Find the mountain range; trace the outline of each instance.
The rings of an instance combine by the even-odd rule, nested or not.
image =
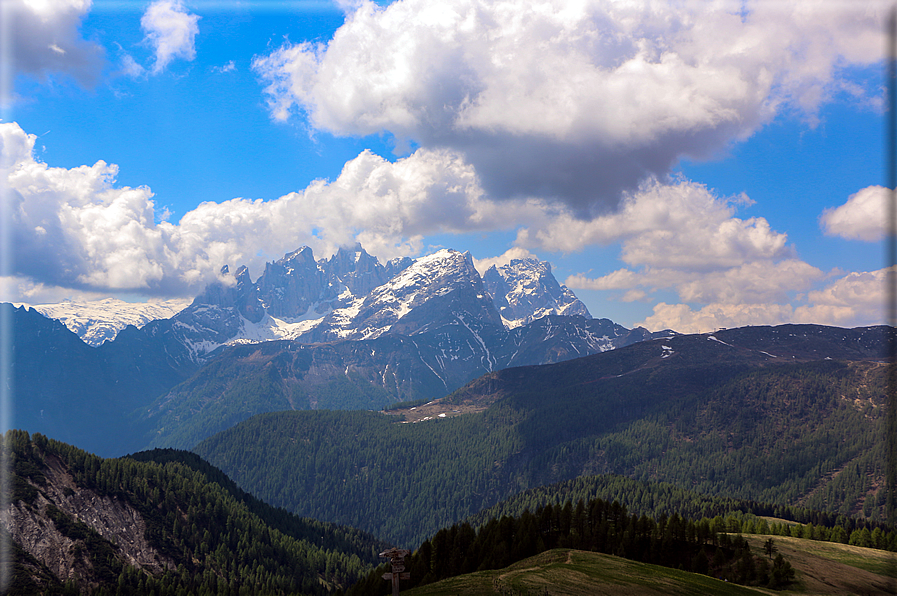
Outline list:
[[[307,247],[269,264],[255,282],[245,267],[223,275],[174,316],[125,327],[113,338],[92,347],[65,325],[32,309],[0,304],[13,328],[16,355],[8,382],[16,388],[15,419],[11,437],[16,478],[6,526],[19,546],[13,563],[39,587],[62,592],[66,576],[141,594],[153,585],[169,592],[226,589],[232,594],[261,583],[273,591],[330,592],[350,584],[379,548],[373,536],[407,546],[525,490],[602,473],[673,485],[719,499],[745,499],[747,509],[783,517],[795,512],[828,527],[854,517],[872,525],[885,518],[883,442],[888,333],[885,327],[846,329],[809,325],[740,328],[692,335],[624,328],[606,319],[594,319],[572,293],[553,278],[549,264],[525,259],[478,274],[469,255],[450,250],[382,265],[358,246],[317,262]],[[192,447],[193,453],[160,450],[104,461],[55,439],[108,456],[151,447]],[[706,513],[705,504],[685,495],[670,509]],[[318,538],[342,545],[343,554],[312,549]],[[654,489],[632,507],[661,507]],[[329,522],[349,525],[371,534],[330,526]],[[327,521],[302,521],[287,512]]]
[[[172,317],[190,304],[190,300],[173,299],[164,301],[131,303],[114,298],[107,298],[93,301],[75,300],[65,300],[61,303],[33,305],[19,304],[33,309],[50,319],[57,319],[89,345],[96,347],[107,341],[112,341],[126,326],[142,327],[151,321]]]
[[[149,445],[187,447],[254,414],[283,409],[378,409],[397,401],[439,398],[484,373],[512,366],[549,363],[609,350],[655,336],[643,329],[629,330],[606,319],[594,319],[572,292],[554,279],[549,264],[533,259],[515,260],[479,275],[469,254],[447,249],[413,260],[405,257],[382,264],[360,246],[341,249],[329,259],[316,260],[307,246],[269,263],[254,282],[245,266],[231,275],[227,269],[185,308],[170,317],[125,327],[112,339],[92,348],[60,324],[24,307],[14,310],[16,361],[13,381],[21,398],[15,404],[15,425],[75,443],[102,455],[114,455]],[[78,321],[84,337],[92,336],[84,312],[68,316],[67,324]],[[249,393],[265,399],[246,399]],[[104,321],[117,318],[107,312]]]

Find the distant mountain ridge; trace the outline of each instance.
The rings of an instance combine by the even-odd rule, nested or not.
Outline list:
[[[303,247],[266,266],[261,276],[253,283],[245,265],[236,271],[233,284],[211,283],[188,307],[174,317],[167,332],[186,347],[190,358],[202,363],[208,354],[222,345],[288,339],[308,344],[342,340],[373,340],[387,333],[410,335],[445,326],[451,322],[468,321],[487,335],[501,334],[548,315],[569,315],[592,318],[586,306],[552,276],[550,264],[533,259],[515,260],[500,269],[492,267],[485,277],[480,276],[469,254],[446,248],[417,259],[400,258],[383,265],[359,245],[341,248],[331,258],[315,260],[311,248]],[[483,346],[489,343],[468,325],[475,342]]]
[[[406,333],[409,320],[394,328],[399,319],[425,301],[466,284],[481,303],[477,317],[513,329],[548,315],[592,317],[585,305],[553,277],[550,264],[534,258],[516,259],[501,267],[492,266],[481,278],[469,254],[447,249],[415,259],[398,258],[382,264],[359,245],[341,248],[331,258],[316,260],[310,247],[302,247],[267,265],[255,283],[244,265],[231,275],[226,265],[220,273],[233,283],[216,282],[209,285],[190,303],[182,300],[137,304],[111,299],[32,306],[47,317],[62,321],[89,345],[96,346],[111,340],[128,325],[140,328],[154,321],[174,319],[170,325],[150,333],[165,333],[183,343],[185,356],[199,363],[215,349],[224,344],[290,339],[308,343],[346,339],[371,339],[390,331]],[[496,319],[486,302],[491,301],[500,316]]]
[[[641,328],[629,330],[609,320],[569,314],[588,310],[550,275],[550,266],[534,259],[517,261],[491,271],[489,278],[502,280],[508,291],[490,290],[468,254],[446,248],[416,260],[398,259],[382,264],[358,246],[342,249],[328,259],[315,260],[310,248],[301,248],[270,264],[255,282],[245,266],[210,285],[188,306],[172,317],[122,329],[114,339],[91,348],[61,323],[20,307],[12,313],[16,337],[16,364],[11,382],[22,398],[15,403],[15,426],[70,441],[102,455],[116,455],[151,445],[189,447],[208,436],[257,413],[287,409],[379,409],[397,401],[440,398],[483,374],[506,367],[555,362],[609,350],[671,332],[652,334]]]
[[[58,320],[81,338],[86,344],[96,347],[107,341],[112,341],[122,329],[130,325],[139,328],[153,320],[170,318],[191,304],[189,300],[175,299],[155,302],[131,303],[114,298],[106,298],[101,300],[92,301],[78,300],[66,300],[56,304],[21,305],[35,310],[48,318]]]

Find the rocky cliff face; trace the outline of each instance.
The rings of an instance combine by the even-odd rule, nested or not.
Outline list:
[[[586,306],[565,286],[560,284],[554,277],[549,263],[533,258],[513,259],[509,264],[499,267],[493,266],[483,274],[483,279],[487,290],[493,299],[505,325],[512,329],[522,326],[549,315],[580,316],[590,320],[591,316]]]
[[[90,579],[96,571],[90,557],[86,543],[103,544],[125,564],[156,574],[175,567],[172,561],[150,545],[145,538],[146,522],[134,508],[122,500],[100,495],[89,489],[79,487],[66,467],[56,456],[49,456],[40,476],[24,477],[18,474],[15,479],[19,484],[14,496],[26,495],[27,498],[13,499],[0,516],[0,522],[16,544],[45,566],[61,581],[76,579],[89,585],[96,585]]]

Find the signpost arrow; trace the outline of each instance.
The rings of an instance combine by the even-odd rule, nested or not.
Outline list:
[[[399,592],[399,580],[411,580],[411,574],[405,571],[404,558],[410,554],[410,550],[393,548],[383,552],[379,556],[385,558],[389,558],[391,564],[392,572],[383,573],[382,577],[384,580],[391,581],[393,596],[398,596]]]

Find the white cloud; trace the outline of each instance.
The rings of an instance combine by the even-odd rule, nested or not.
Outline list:
[[[509,225],[508,210],[485,199],[470,166],[451,152],[422,150],[393,164],[367,150],[346,164],[336,181],[315,180],[308,188],[270,201],[234,199],[220,203],[203,203],[184,215],[178,224],[156,222],[152,192],[146,187],[116,187],[117,166],[102,162],[70,169],[50,167],[33,157],[35,135],[27,135],[16,123],[0,123],[0,163],[10,191],[15,275],[29,278],[33,283],[89,291],[139,291],[146,294],[190,295],[215,278],[221,266],[247,264],[258,275],[265,262],[307,243],[321,257],[332,253],[340,246],[357,241],[382,258],[419,253],[425,234],[489,230]],[[538,206],[524,201],[516,210],[522,218],[538,212]]]
[[[124,54],[122,58],[122,73],[129,77],[136,78],[142,77],[146,71],[144,67],[138,63],[136,61],[130,54]]]
[[[87,292],[60,287],[47,285],[27,278],[14,276],[0,276],[0,302],[5,302],[21,304],[48,304],[57,303],[67,300],[90,301],[105,298],[106,294],[95,292]]]
[[[681,156],[707,157],[748,136],[786,107],[813,119],[820,104],[843,88],[838,68],[880,59],[885,3],[746,2],[744,11],[728,2],[649,2],[607,3],[558,0],[536,4],[523,0],[405,0],[382,8],[364,1],[327,44],[287,44],[269,55],[256,58],[252,66],[266,84],[273,116],[283,120],[299,109],[314,127],[340,135],[365,135],[388,131],[401,140],[413,140],[425,147],[451,147],[475,167],[485,190],[494,198],[532,196],[564,201],[582,215],[616,203],[624,190],[634,190],[645,177],[664,175]]]
[[[529,227],[519,236],[529,240],[494,258],[476,261],[479,268],[533,255],[530,248],[558,249],[565,231],[576,239],[574,249],[590,244],[620,242],[628,266],[593,280],[583,275],[567,278],[568,287],[619,291],[623,300],[645,300],[660,290],[673,290],[684,303],[704,305],[696,311],[689,304],[659,304],[643,326],[691,331],[750,324],[794,321],[839,324],[865,324],[880,321],[881,272],[846,274],[823,289],[815,289],[825,274],[794,256],[784,237],[759,218],[741,220],[735,216],[737,205],[750,202],[744,197],[718,198],[701,184],[681,180],[673,184],[648,183],[627,198],[619,212],[587,222],[575,219],[568,210],[533,200],[498,202],[489,200],[470,164],[452,151],[423,149],[393,163],[366,150],[347,163],[335,181],[317,180],[306,188],[271,201],[234,199],[220,203],[204,202],[173,224],[156,217],[151,189],[115,186],[117,167],[103,162],[68,169],[49,166],[33,158],[35,136],[26,134],[16,123],[0,123],[0,172],[8,184],[15,267],[2,292],[8,301],[52,302],[61,297],[92,297],[123,291],[162,296],[191,296],[216,277],[221,266],[247,264],[257,276],[266,262],[306,243],[322,258],[341,246],[358,241],[380,258],[419,254],[426,235],[507,229],[525,221]],[[704,260],[688,257],[688,253],[707,254]],[[795,291],[807,294],[802,300],[794,300]]]
[[[881,324],[885,319],[885,300],[884,296],[886,269],[869,272],[851,272],[835,280],[822,289],[808,292],[804,299],[791,302],[750,302],[746,303],[714,302],[695,310],[687,304],[669,304],[662,302],[655,305],[653,314],[637,324],[652,330],[659,330],[669,328],[685,333],[701,333],[715,330],[722,327],[736,327],[748,325],[771,325],[789,323],[801,323],[851,327]]]
[[[632,290],[638,288],[654,291],[660,289],[674,289],[682,301],[693,303],[755,304],[770,301],[787,301],[793,292],[805,291],[824,278],[824,273],[817,268],[797,259],[787,259],[782,261],[754,261],[731,267],[708,272],[646,267],[639,271],[621,269],[596,279],[591,279],[581,275],[570,276],[564,283],[569,287],[575,289],[608,290]]]
[[[823,289],[809,292],[807,296],[808,304],[797,308],[795,314],[795,321],[800,322],[808,322],[846,326],[856,326],[881,323],[885,321],[885,282],[888,269],[869,272],[851,272],[838,279]]]
[[[740,219],[734,216],[738,205],[751,202],[747,197],[719,198],[704,185],[686,180],[665,184],[649,179],[636,192],[626,193],[618,211],[591,219],[580,219],[568,211],[560,211],[534,228],[521,228],[516,241],[520,246],[570,252],[592,244],[607,244],[622,242],[622,260],[628,264],[703,271],[735,266],[750,260],[783,258],[791,256],[792,251],[787,245],[787,235],[772,230],[764,218]]]
[[[234,61],[230,60],[225,64],[221,66],[216,66],[212,67],[212,71],[223,74],[224,73],[232,72],[236,71],[236,65]]]
[[[566,250],[589,244],[621,242],[621,259],[629,266],[593,279],[581,273],[567,278],[564,284],[573,289],[604,290],[618,293],[623,301],[644,300],[662,290],[675,292],[684,304],[661,303],[642,325],[653,329],[670,327],[680,331],[706,330],[762,322],[783,322],[794,314],[790,303],[798,293],[809,291],[826,277],[821,270],[797,258],[784,233],[775,232],[764,218],[739,219],[736,215],[737,206],[753,204],[748,197],[720,198],[700,184],[681,179],[670,185],[653,181],[643,184],[638,192],[627,194],[618,212],[588,221],[572,218],[569,214],[554,218],[535,232],[523,228],[518,235],[518,244]],[[691,304],[704,305],[694,312]]]
[[[199,16],[188,13],[180,0],[157,0],[149,6],[141,19],[141,27],[145,31],[146,41],[153,47],[155,54],[155,61],[152,71],[154,75],[163,71],[171,61],[178,57],[191,62],[195,57],[195,37],[199,31],[198,24]]]
[[[9,60],[15,71],[44,79],[57,73],[67,74],[86,87],[92,87],[96,82],[104,63],[104,52],[101,47],[82,38],[79,29],[82,20],[91,8],[91,0],[56,0],[39,2],[27,0],[4,0],[0,5],[0,19],[5,21],[3,28],[4,34],[10,36],[10,45],[4,48],[7,52],[2,59]]]
[[[671,305],[661,302],[654,306],[654,314],[636,325],[652,330],[672,329],[681,333],[703,333],[715,331],[721,328],[739,327],[758,324],[767,325],[785,324],[792,321],[793,311],[791,305],[773,304],[750,304],[746,305],[730,304],[709,304],[695,312],[688,305],[682,304]]]
[[[489,258],[479,259],[474,258],[474,264],[478,272],[482,275],[492,266],[501,267],[508,264],[513,260],[517,259],[521,260],[529,258],[538,258],[532,252],[520,247],[512,247],[504,253],[498,256]]]
[[[880,241],[884,235],[887,220],[886,213],[886,206],[888,201],[892,200],[893,191],[881,186],[869,186],[850,196],[846,203],[836,208],[831,208],[824,210],[819,219],[821,227],[826,235],[833,236],[839,236],[847,239],[874,242]]]

